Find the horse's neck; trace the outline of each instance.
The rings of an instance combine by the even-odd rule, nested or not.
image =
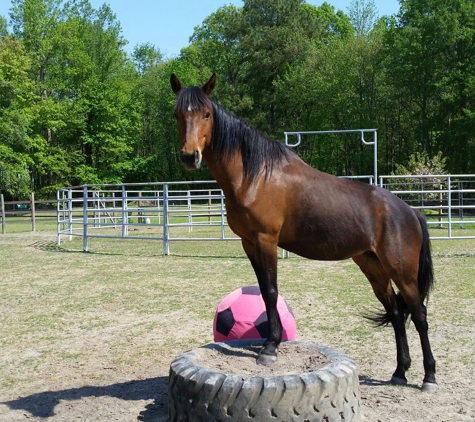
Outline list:
[[[236,153],[228,160],[220,159],[218,161],[211,151],[206,151],[203,156],[208,168],[222,190],[223,190],[225,197],[230,199],[238,195],[239,190],[243,183],[243,167],[241,153]]]

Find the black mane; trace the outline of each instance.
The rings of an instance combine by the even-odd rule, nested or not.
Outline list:
[[[209,98],[206,95],[201,88],[195,87],[189,87],[183,89],[179,91],[177,96],[175,109],[179,114],[184,114],[188,111],[190,107],[193,109],[200,110],[204,108],[208,103]]]
[[[236,151],[241,152],[244,172],[244,178],[251,182],[255,179],[264,165],[266,179],[271,176],[274,166],[288,158],[290,151],[285,144],[268,138],[263,134],[253,128],[207,97],[201,88],[191,87],[180,90],[175,108],[179,113],[188,111],[189,107],[199,110],[205,106],[208,100],[212,102],[214,115],[211,146],[213,153],[217,159],[223,159],[228,162]]]

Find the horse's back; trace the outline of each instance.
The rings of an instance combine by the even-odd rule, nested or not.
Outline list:
[[[339,178],[305,166],[295,169],[286,173],[286,218],[280,234],[279,245],[287,250],[312,259],[331,260],[345,259],[369,251],[374,251],[380,243],[385,241],[389,233],[400,239],[406,229],[418,228],[417,219],[412,209],[392,193],[384,189],[363,183]]]

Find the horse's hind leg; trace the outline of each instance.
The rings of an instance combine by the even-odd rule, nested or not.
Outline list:
[[[401,305],[405,307],[405,312],[411,314],[411,318],[418,332],[420,338],[423,355],[423,361],[425,373],[422,387],[422,391],[433,392],[437,390],[437,385],[435,377],[436,364],[431,349],[428,336],[428,325],[426,315],[426,308],[423,302],[419,288],[418,274],[419,262],[419,257],[415,254],[403,254],[399,252],[398,254],[394,253],[391,256],[397,257],[397,265],[389,260],[381,263],[399,290],[398,297]]]
[[[423,354],[423,361],[425,373],[422,386],[422,391],[431,392],[435,392],[437,389],[437,383],[435,377],[436,367],[436,363],[432,353],[428,335],[427,311],[425,306],[420,300],[418,288],[411,288],[410,285],[405,284],[400,287],[401,294],[404,299],[411,314],[411,319],[414,324],[419,335]],[[417,286],[416,282],[411,286]]]
[[[397,352],[397,366],[391,380],[393,384],[403,385],[407,383],[405,372],[411,367],[411,361],[407,339],[405,324],[404,309],[405,305],[401,297],[396,296],[389,277],[383,268],[378,258],[371,252],[352,258],[358,265],[369,281],[377,298],[384,306],[386,313],[369,318],[379,325],[383,325],[391,323],[394,329]]]

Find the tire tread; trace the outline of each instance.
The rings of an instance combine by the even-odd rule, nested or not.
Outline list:
[[[302,343],[314,348],[331,360],[330,364],[319,370],[297,375],[257,376],[246,378],[239,375],[224,374],[193,364],[198,355],[193,350],[185,353],[174,359],[170,366],[169,385],[169,418],[171,422],[221,421],[226,422],[263,421],[302,422],[306,421],[323,422],[359,421],[359,384],[356,365],[352,359],[342,353],[323,345],[294,341],[288,343]],[[250,341],[227,342],[235,347],[249,345]]]

